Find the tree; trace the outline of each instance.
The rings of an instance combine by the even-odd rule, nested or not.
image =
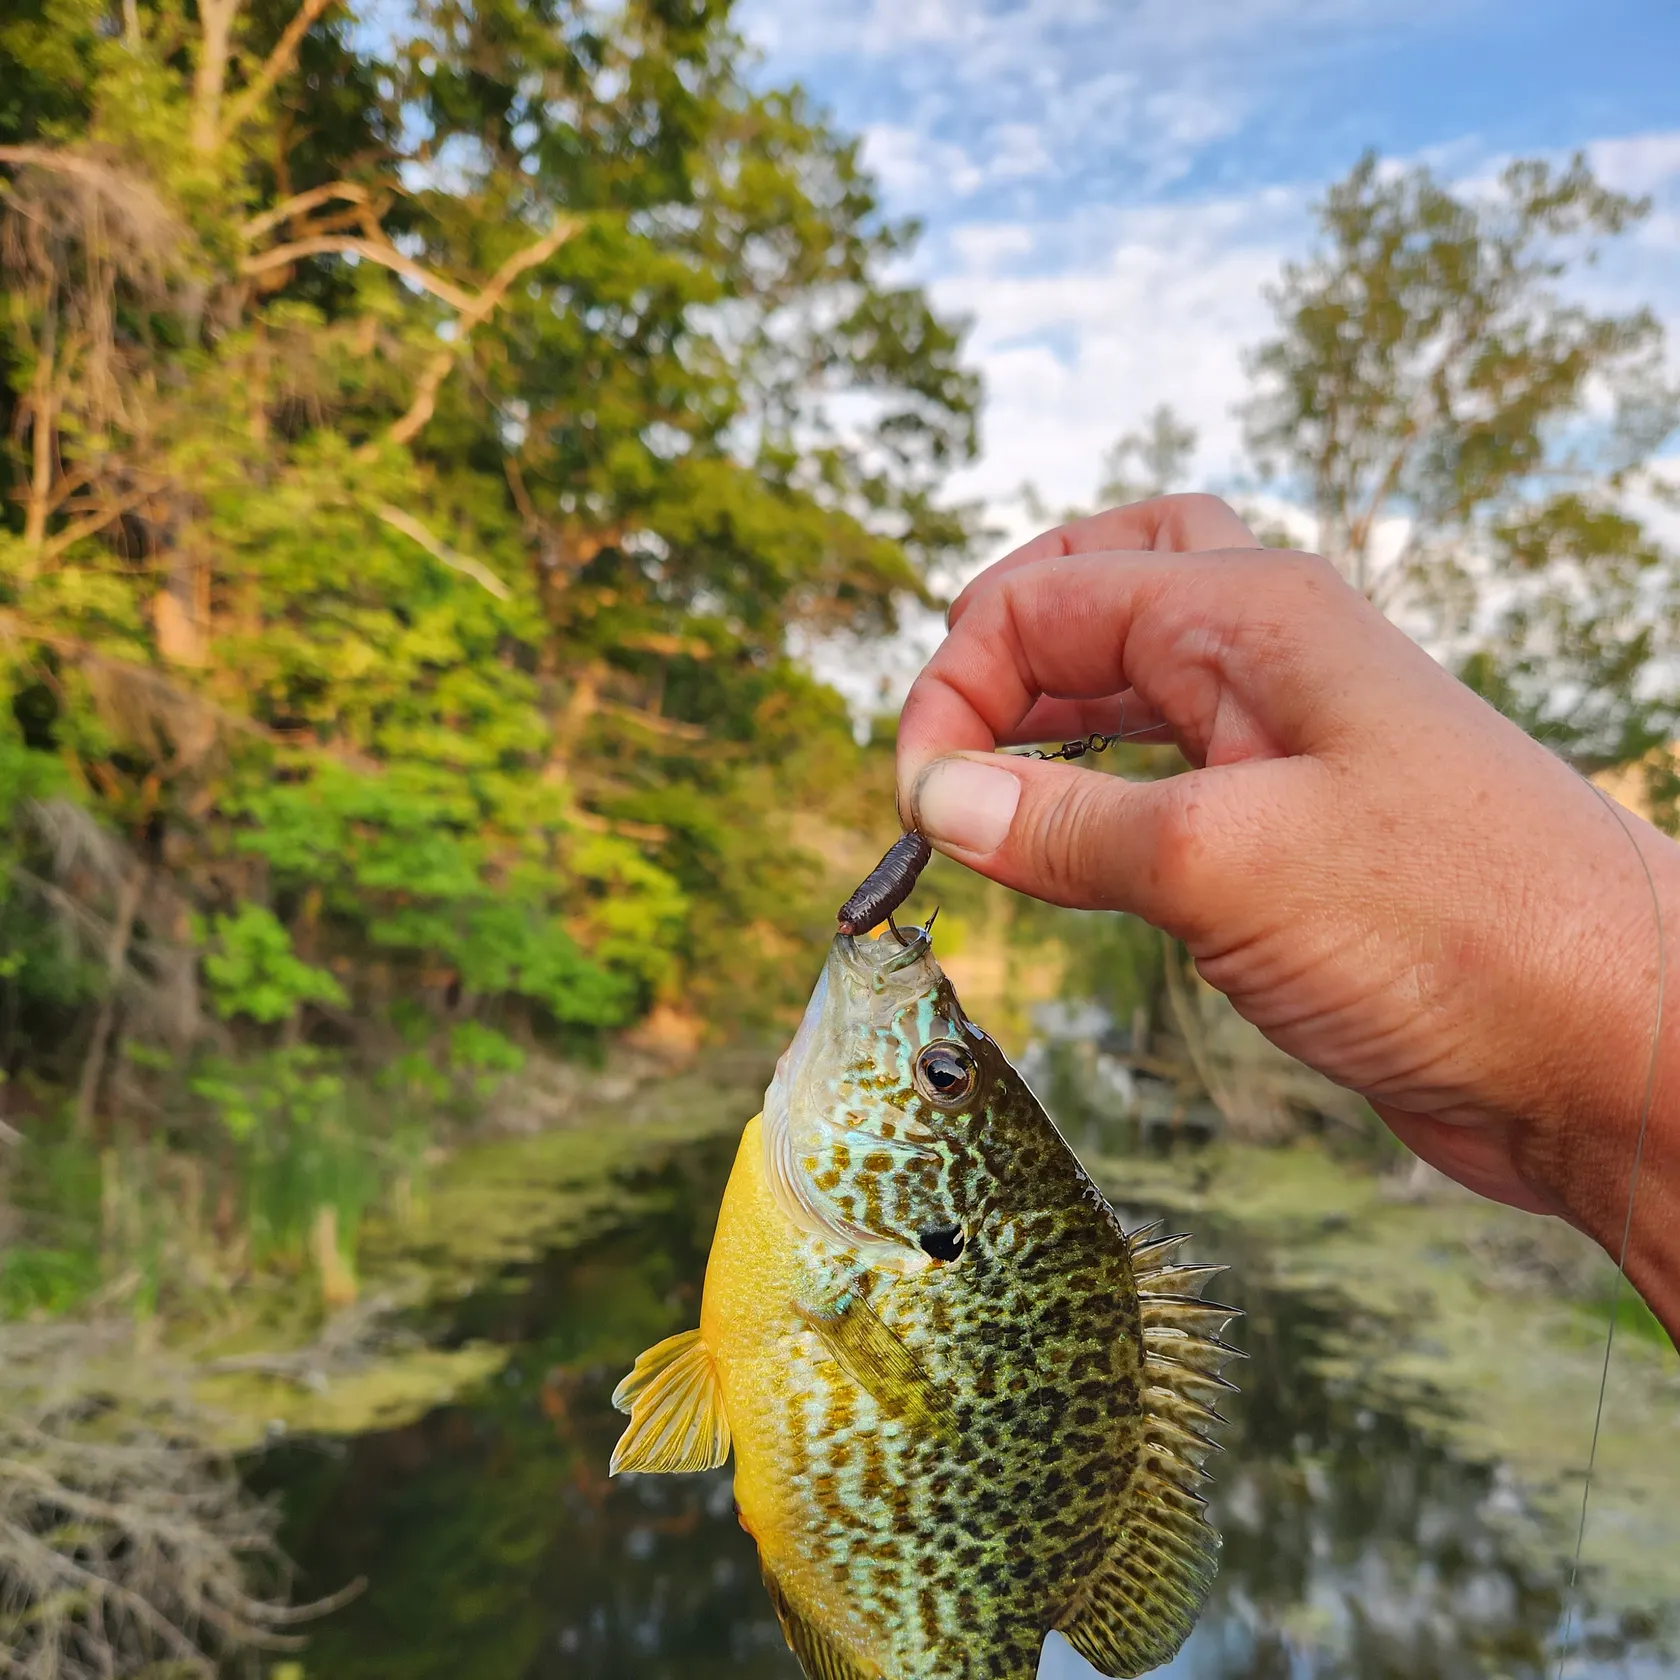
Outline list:
[[[1199,439],[1196,430],[1181,419],[1170,405],[1162,402],[1150,413],[1140,431],[1122,435],[1104,455],[1097,492],[1098,507],[1115,506],[1159,496],[1179,487],[1184,481]]]
[[[1675,392],[1665,381],[1663,332],[1649,311],[1595,313],[1569,286],[1604,241],[1623,233],[1648,207],[1602,186],[1579,157],[1564,170],[1539,162],[1512,163],[1489,191],[1454,191],[1423,168],[1395,172],[1368,156],[1328,194],[1319,212],[1322,246],[1307,262],[1290,265],[1272,296],[1280,332],[1252,357],[1256,391],[1245,413],[1250,444],[1263,469],[1307,503],[1318,521],[1318,544],[1352,580],[1518,722],[1587,771],[1649,757],[1654,787],[1667,785],[1670,743],[1680,722],[1680,688],[1664,664],[1680,625],[1680,568],[1631,510],[1634,491],[1656,489],[1650,462],[1677,419]]]
[[[792,657],[801,633],[888,627],[937,561],[964,549],[973,520],[939,499],[943,476],[973,453],[977,391],[955,327],[888,271],[917,232],[884,216],[856,153],[795,90],[755,90],[725,0],[630,0],[608,14],[586,0],[426,0],[374,31],[329,0],[22,0],[0,20],[0,698],[0,749],[58,768],[62,793],[107,836],[106,868],[56,868],[44,824],[22,820],[7,920],[49,930],[19,949],[71,951],[0,974],[9,1070],[80,1090],[86,1123],[117,1108],[176,1142],[225,1149],[230,1117],[270,1112],[240,1089],[325,1090],[354,1113],[344,1076],[373,1080],[418,1054],[443,1078],[497,1037],[574,1051],[672,997],[715,1021],[769,1019],[807,979],[803,954],[826,918],[819,865],[790,836],[799,806],[842,812],[854,753],[843,705]],[[141,1005],[184,955],[188,982],[166,1046]]]

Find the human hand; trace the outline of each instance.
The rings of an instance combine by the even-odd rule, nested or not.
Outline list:
[[[1561,1214],[1618,1249],[1652,1044],[1659,949],[1647,865],[1670,918],[1680,904],[1680,850],[1639,818],[1617,812],[1571,770],[1464,688],[1315,556],[1262,550],[1234,512],[1212,497],[1168,497],[1099,515],[1039,537],[976,578],[951,608],[950,634],[911,689],[899,728],[900,809],[938,849],[997,881],[1059,904],[1133,911],[1185,941],[1202,975],[1282,1048],[1362,1095],[1415,1152],[1478,1192],[1530,1209]],[[1680,1311],[1680,1130],[1663,1119],[1680,1073],[1667,1057],[1661,1070],[1629,1273],[1673,1326]],[[1193,769],[1155,783],[1137,783],[1071,765],[994,755],[994,747],[1124,728],[1175,742]]]

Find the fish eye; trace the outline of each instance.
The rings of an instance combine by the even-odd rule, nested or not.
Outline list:
[[[977,1070],[973,1058],[965,1048],[953,1042],[941,1041],[926,1046],[917,1057],[914,1074],[916,1087],[925,1098],[941,1106],[952,1106],[962,1103],[973,1093],[977,1082]]]

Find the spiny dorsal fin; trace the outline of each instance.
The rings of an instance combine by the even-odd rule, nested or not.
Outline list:
[[[1112,1547],[1056,1625],[1077,1651],[1106,1676],[1136,1677],[1169,1661],[1182,1644],[1207,1598],[1217,1567],[1220,1540],[1203,1515],[1202,1502],[1173,1480],[1162,1478],[1146,1465],[1136,1475]]]
[[[1139,1273],[1134,1270],[1134,1279],[1141,1291],[1153,1294],[1174,1294],[1199,1297],[1208,1280],[1229,1268],[1218,1264],[1164,1263],[1158,1270]]]
[[[1145,1351],[1152,1357],[1158,1353],[1201,1370],[1217,1374],[1229,1360],[1247,1357],[1240,1350],[1215,1337],[1198,1335],[1170,1324],[1147,1326],[1144,1333]]]
[[[835,1301],[819,1310],[797,1309],[806,1324],[817,1334],[830,1354],[862,1389],[870,1393],[885,1414],[956,1439],[957,1424],[948,1402],[906,1346],[857,1289],[843,1292]]]
[[[613,1393],[613,1404],[632,1418],[612,1454],[609,1471],[684,1472],[713,1468],[725,1463],[730,1451],[730,1433],[711,1355],[697,1329],[670,1337],[644,1352]]]
[[[1143,1276],[1161,1268],[1175,1251],[1191,1239],[1191,1233],[1182,1232],[1159,1236],[1151,1235],[1161,1227],[1158,1221],[1129,1234],[1126,1238],[1134,1276]]]
[[[841,1648],[834,1640],[807,1620],[791,1603],[774,1574],[760,1557],[761,1573],[787,1642],[809,1680],[878,1680],[880,1670],[872,1664],[866,1666]]]
[[[1152,1293],[1140,1290],[1138,1296],[1143,1326],[1146,1332],[1153,1327],[1168,1327],[1193,1335],[1216,1338],[1229,1322],[1239,1314],[1237,1310],[1219,1303],[1205,1301],[1197,1296]]]
[[[1152,1225],[1127,1237],[1144,1330],[1143,1450],[1108,1551],[1057,1625],[1082,1656],[1108,1676],[1138,1676],[1169,1661],[1188,1635],[1215,1576],[1220,1543],[1193,1488],[1202,1480],[1202,1462],[1217,1447],[1205,1432],[1223,1421],[1206,1402],[1232,1387],[1219,1372],[1239,1352],[1218,1338],[1236,1310],[1200,1299],[1206,1280],[1223,1268],[1187,1263],[1177,1256],[1189,1234],[1154,1235]]]

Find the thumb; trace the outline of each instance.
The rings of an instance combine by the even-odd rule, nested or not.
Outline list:
[[[998,754],[964,753],[936,759],[922,769],[911,788],[910,807],[915,826],[937,849],[993,880],[1052,903],[1074,907],[1130,911],[1188,941],[1218,924],[1231,883],[1254,878],[1244,859],[1250,848],[1239,780],[1246,770],[1264,771],[1272,766],[1259,764],[1193,771],[1158,782],[1139,782],[1072,766]]]

